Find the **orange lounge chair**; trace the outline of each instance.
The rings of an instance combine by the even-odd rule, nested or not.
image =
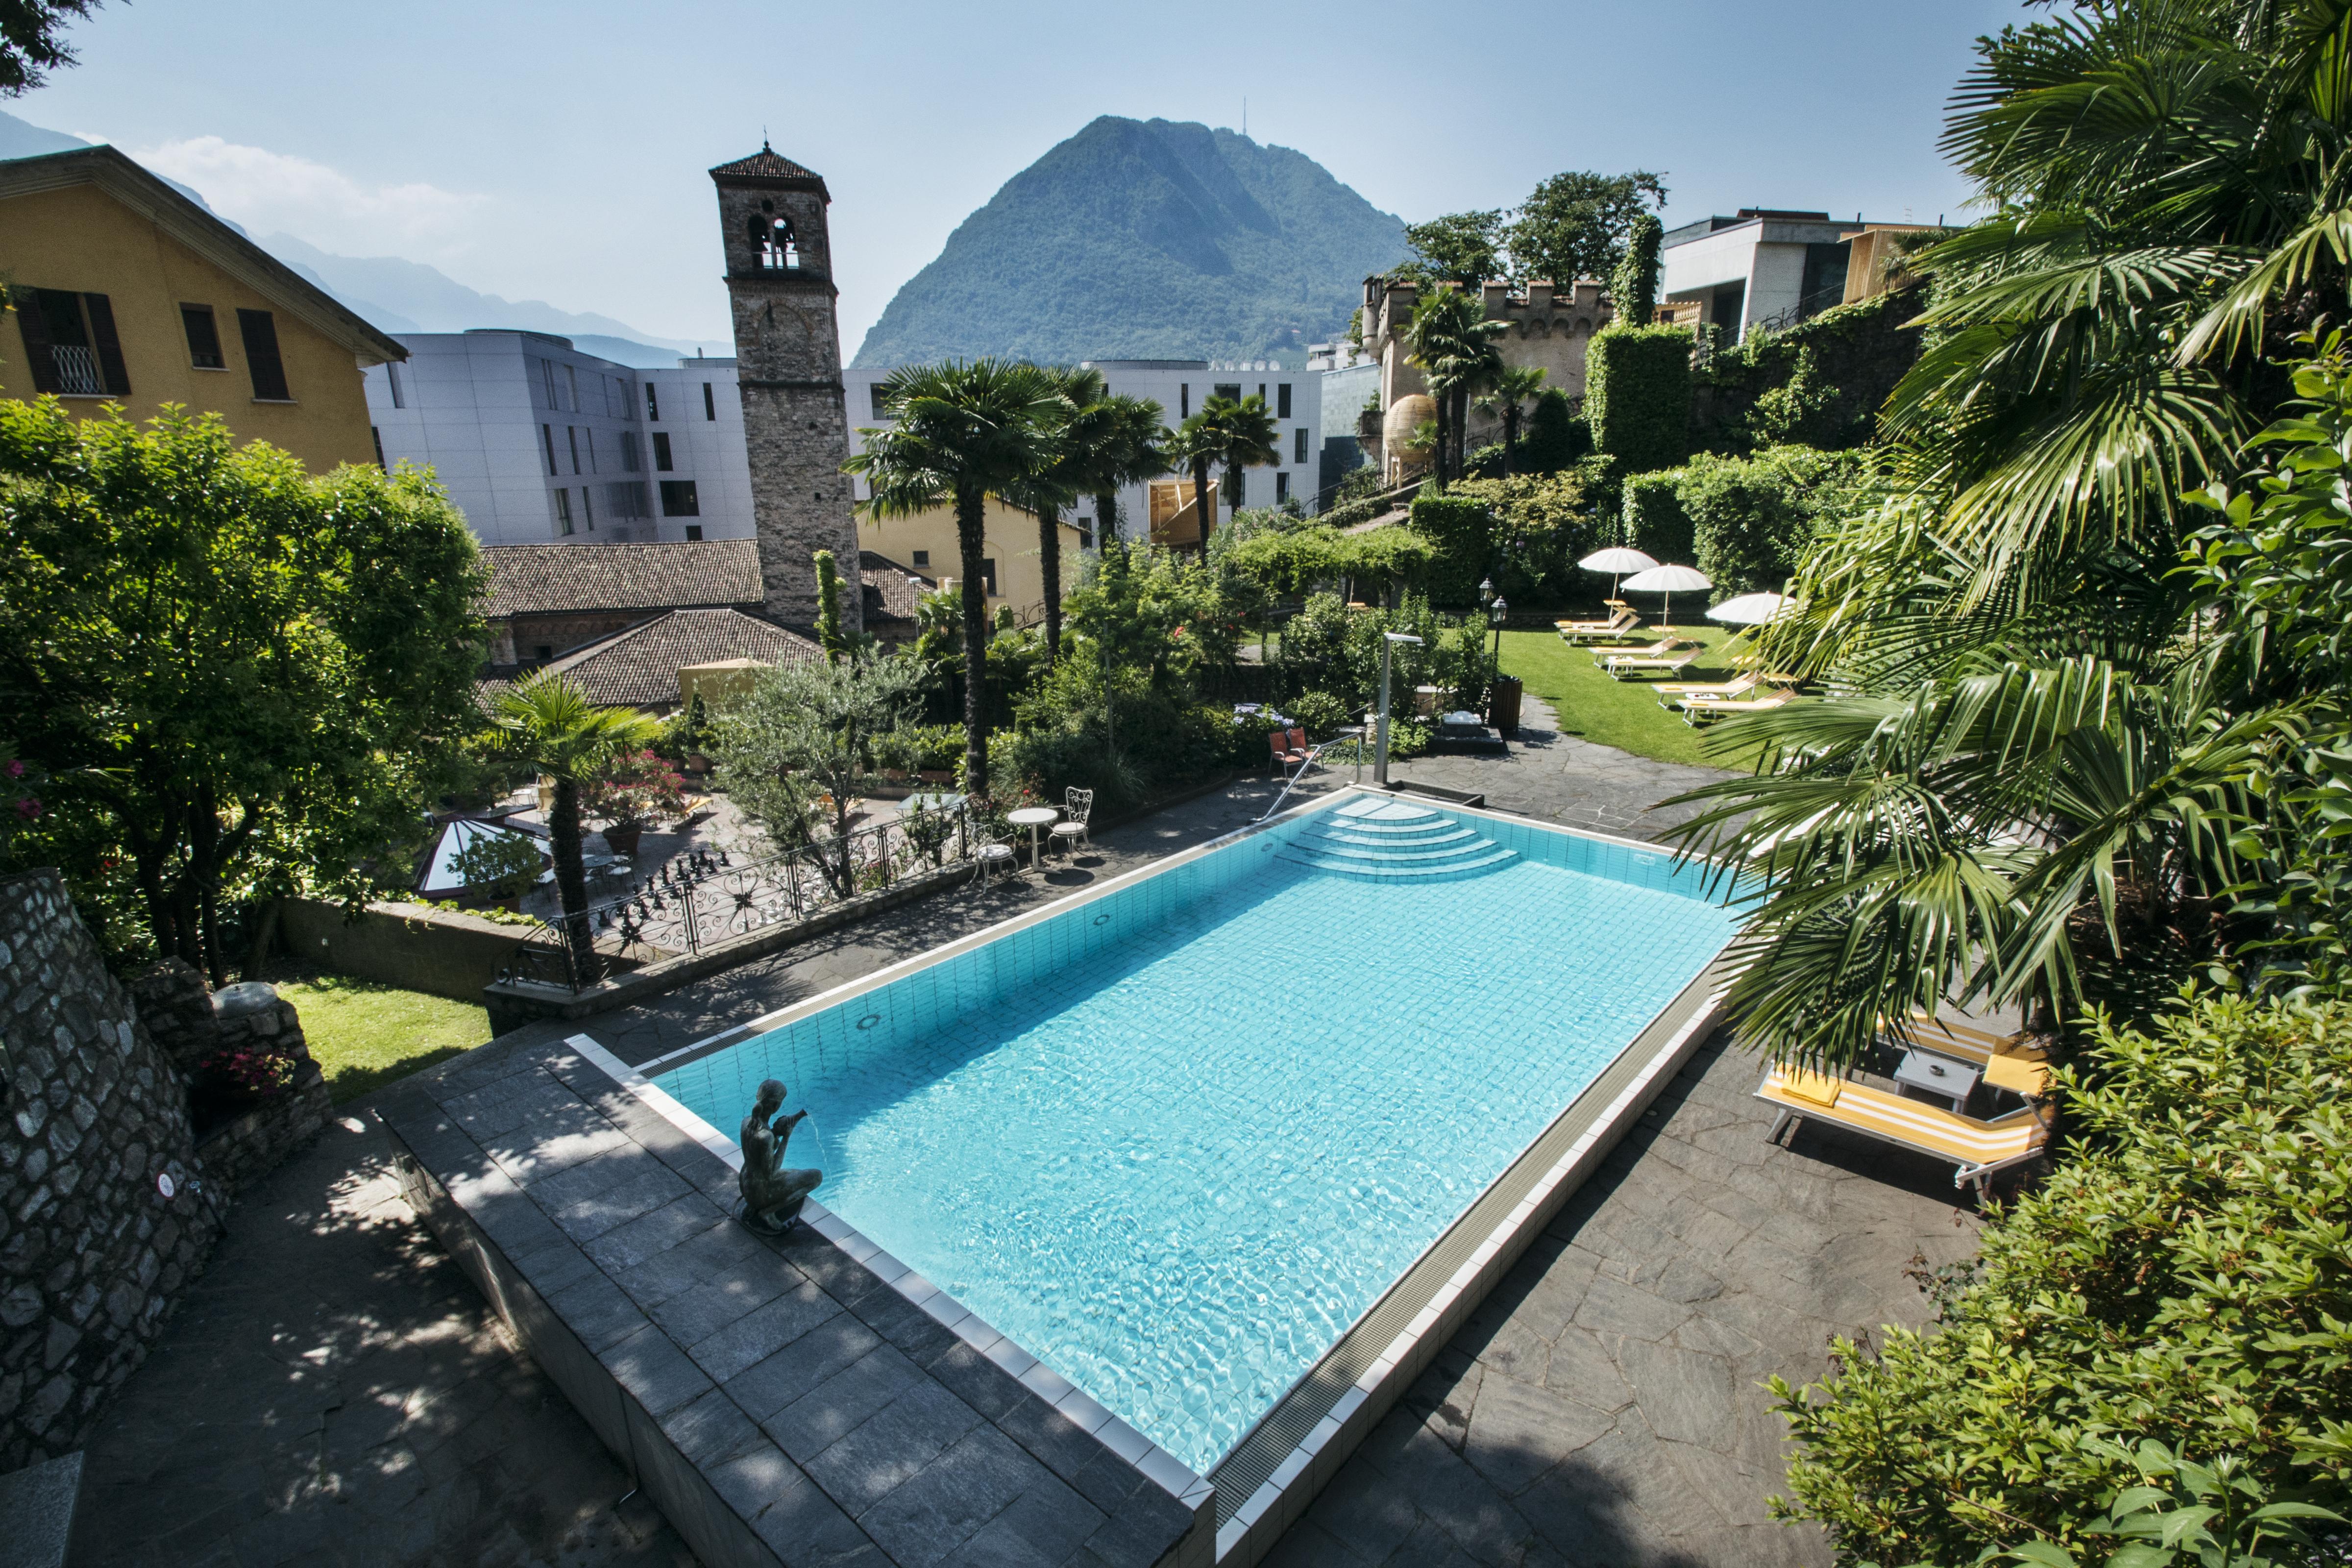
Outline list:
[[[1770,1136],[1776,1142],[1791,1124],[1812,1119],[1955,1163],[1954,1186],[1974,1185],[1980,1199],[1987,1194],[1991,1175],[2035,1158],[2047,1146],[2056,1116],[2049,1108],[2031,1105],[1990,1121],[1979,1121],[1869,1086],[1776,1063],[1769,1068],[1754,1096],[1780,1109]]]
[[[1305,747],[1304,730],[1272,731],[1267,735],[1270,750],[1270,770],[1284,773],[1306,761],[1308,753]]]

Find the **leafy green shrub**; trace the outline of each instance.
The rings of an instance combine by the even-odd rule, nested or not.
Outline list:
[[[2142,1482],[2142,1470],[2113,1440],[2150,1441],[2209,1460],[2232,1455],[2263,1494],[2342,1498],[2352,1480],[2352,1007],[2187,995],[2147,1034],[2096,1023],[2084,1061],[2054,1080],[2075,1146],[2050,1180],[1987,1222],[1979,1258],[1939,1284],[1940,1323],[1930,1332],[1889,1328],[1876,1349],[1838,1340],[1829,1378],[1802,1391],[1772,1383],[1800,1447],[1782,1511],[1827,1524],[1843,1553],[1893,1563],[1977,1561],[1979,1551],[2075,1542],[2100,1522],[2102,1501]]]
[[[1680,474],[1675,494],[1691,526],[1695,565],[1713,582],[1717,594],[1779,590],[1786,584],[1822,519],[1835,517],[1852,499],[1864,465],[1858,453],[1820,451],[1801,446],[1769,448],[1749,458],[1723,458],[1701,453]]]
[[[1492,552],[1492,520],[1482,501],[1455,494],[1434,495],[1423,490],[1412,504],[1410,527],[1433,546],[1434,555],[1424,582],[1432,604],[1456,609],[1477,603],[1477,585],[1486,574]]]
[[[1384,632],[1398,631],[1422,637],[1421,644],[1391,644],[1391,703],[1396,711],[1408,710],[1415,687],[1433,684],[1446,693],[1449,706],[1481,707],[1494,672],[1483,617],[1436,615],[1420,595],[1408,594],[1397,609],[1349,611],[1334,594],[1318,594],[1309,597],[1305,609],[1286,625],[1277,666],[1289,689],[1328,691],[1353,709],[1377,701],[1381,651]]]
[[[1493,579],[1500,595],[1519,609],[1558,604],[1593,585],[1575,569],[1575,562],[1600,546],[1601,532],[1584,477],[1572,470],[1562,473],[1466,481],[1454,487],[1453,494],[1483,502],[1492,519]]]
[[[1683,469],[1669,469],[1628,475],[1622,483],[1623,541],[1661,563],[1691,563],[1695,542],[1694,523],[1680,497]]]
[[[1349,722],[1351,715],[1349,706],[1341,699],[1327,691],[1307,691],[1284,704],[1288,715],[1314,739],[1325,738]]]
[[[1592,336],[1587,356],[1587,391],[1584,410],[1596,450],[1618,458],[1631,473],[1678,466],[1687,453],[1691,400],[1691,334],[1680,326],[1611,326]]]

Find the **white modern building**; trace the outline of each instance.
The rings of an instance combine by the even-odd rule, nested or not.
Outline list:
[[[733,359],[680,359],[676,368],[642,370],[583,353],[561,336],[495,328],[461,332],[394,334],[411,358],[367,371],[365,387],[379,458],[389,468],[404,460],[431,467],[483,544],[675,542],[753,538],[751,492],[736,367]]]
[[[1885,226],[1832,221],[1827,212],[1741,208],[1735,216],[1716,216],[1670,230],[1664,236],[1662,296],[1669,303],[1697,306],[1699,321],[1722,324],[1726,343],[1738,342],[1750,326],[1761,324],[1777,331],[1845,301],[1851,240],[1859,231]]]
[[[1235,363],[1182,360],[1102,360],[1085,363],[1101,374],[1112,394],[1149,398],[1160,404],[1169,429],[1189,418],[1212,395],[1262,396],[1278,426],[1278,463],[1245,471],[1239,497],[1221,497],[1220,521],[1229,521],[1234,508],[1269,508],[1293,499],[1310,512],[1316,510],[1322,443],[1321,376],[1316,372],[1282,370],[1269,361]],[[886,370],[851,369],[844,371],[853,450],[861,449],[860,427],[883,424],[878,388],[891,373]],[[1141,540],[1149,510],[1144,485],[1128,486],[1119,498],[1123,531],[1129,540]],[[1090,542],[1099,537],[1093,497],[1085,497],[1072,518]],[[856,492],[861,501],[870,493],[861,480]]]

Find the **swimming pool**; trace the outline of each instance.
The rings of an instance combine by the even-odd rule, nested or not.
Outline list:
[[[824,1205],[1198,1473],[1205,1474],[1722,949],[1736,923],[1663,853],[1627,844],[1349,792],[1331,804],[1138,878],[719,1049],[651,1067],[654,1084],[715,1129],[733,1130],[762,1078],[782,1078],[810,1113],[791,1162],[824,1166]]]

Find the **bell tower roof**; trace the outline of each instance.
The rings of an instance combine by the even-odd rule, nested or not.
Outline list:
[[[709,172],[714,182],[723,184],[748,184],[770,188],[812,191],[830,202],[823,178],[815,173],[775,153],[765,142],[758,153],[711,168]]]

